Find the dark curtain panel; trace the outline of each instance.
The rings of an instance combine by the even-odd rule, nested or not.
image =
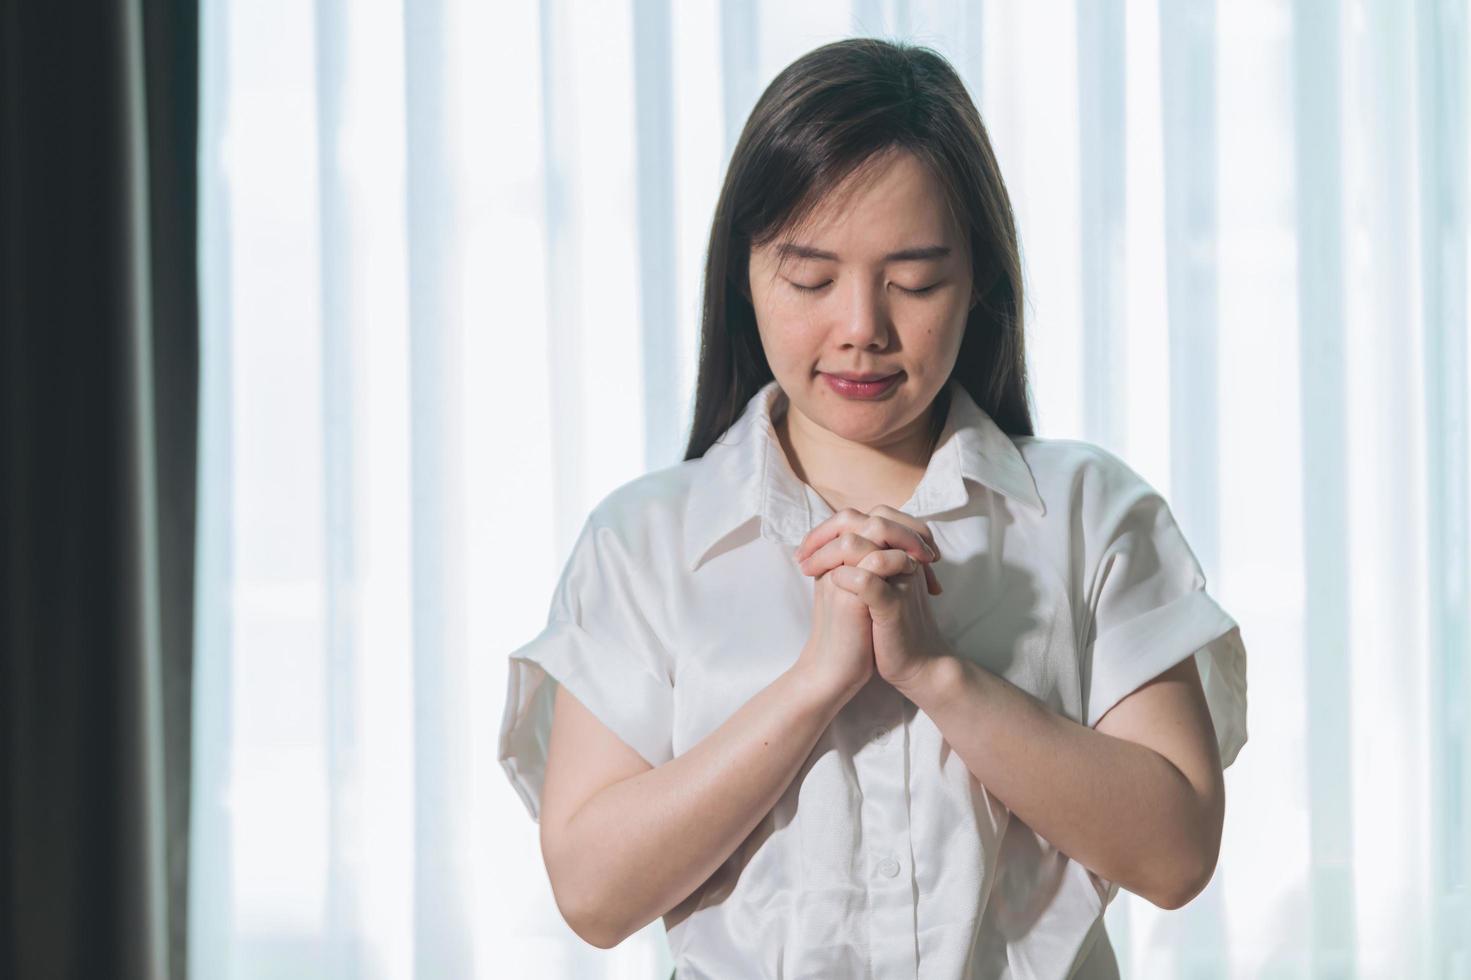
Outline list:
[[[193,4],[144,0],[84,5],[44,0],[0,0],[0,533],[0,977],[184,978],[198,367],[196,249],[197,9]]]

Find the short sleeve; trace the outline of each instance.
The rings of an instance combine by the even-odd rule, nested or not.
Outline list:
[[[1164,499],[1133,471],[1116,460],[1095,513],[1102,515],[1090,551],[1098,555],[1089,589],[1091,652],[1086,704],[1086,722],[1091,728],[1120,700],[1193,653],[1214,727],[1223,769],[1232,763],[1246,739],[1246,653],[1239,626],[1206,590],[1205,575]]]
[[[534,638],[509,654],[507,695],[499,735],[498,759],[534,820],[538,823],[557,684],[565,684],[571,693],[621,739],[655,767],[672,759],[673,683],[667,655],[647,617],[649,603],[636,554],[632,556],[613,529],[590,517],[576,540],[554,592],[545,628]]]

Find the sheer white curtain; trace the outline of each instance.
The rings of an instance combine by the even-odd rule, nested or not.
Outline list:
[[[1170,499],[1221,603],[1240,621],[1250,654],[1250,741],[1228,774],[1228,815],[1219,868],[1206,892],[1174,913],[1123,892],[1106,915],[1126,976],[1471,976],[1471,614],[1468,593],[1466,2],[1059,1],[484,3],[479,0],[204,0],[201,174],[204,329],[191,962],[196,977],[667,977],[669,954],[658,922],[610,952],[583,945],[560,920],[541,862],[537,833],[494,758],[508,652],[541,628],[554,580],[585,511],[616,484],[681,459],[693,385],[702,251],[726,157],[755,98],[778,69],[819,43],[857,33],[919,42],[943,52],[966,78],[987,122],[1018,212],[1029,294],[1027,326],[1040,435],[1095,440],[1124,456]]]

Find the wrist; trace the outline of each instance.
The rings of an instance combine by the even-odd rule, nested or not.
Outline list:
[[[848,681],[834,676],[804,662],[800,661],[790,667],[787,672],[792,682],[801,692],[803,697],[816,707],[837,709],[842,707],[859,690]]]
[[[901,683],[893,685],[902,695],[929,714],[958,691],[965,680],[966,661],[952,654],[947,653],[933,657],[912,677]]]

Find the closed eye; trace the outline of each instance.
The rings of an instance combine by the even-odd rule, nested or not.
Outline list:
[[[796,289],[803,292],[819,292],[831,284],[831,280],[811,286],[793,282],[789,283]],[[898,286],[902,291],[914,295],[920,295],[928,293],[939,287],[943,282],[937,282],[924,287],[914,289]]]

